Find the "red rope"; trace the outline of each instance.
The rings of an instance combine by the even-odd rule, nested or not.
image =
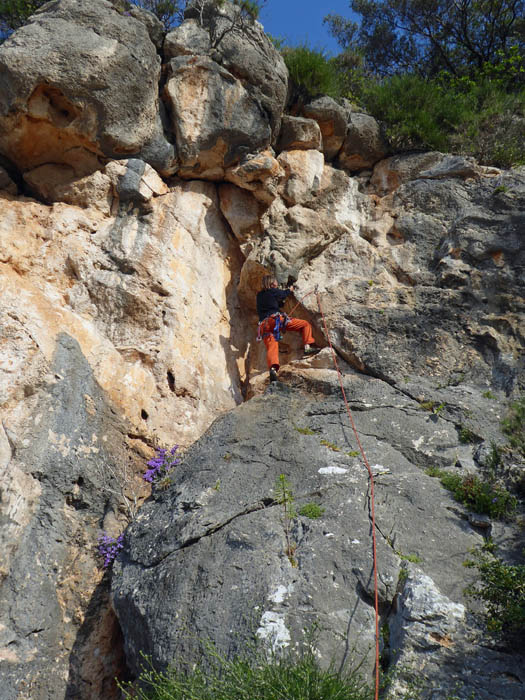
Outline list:
[[[335,352],[331,342],[324,314],[320,300],[319,294],[316,290],[317,303],[322,317],[325,334],[329,344],[334,364],[338,374],[339,382],[344,401],[350,422],[365,465],[369,473],[370,485],[371,514],[372,524],[373,558],[374,584],[375,622],[376,655],[375,678],[375,700],[378,700],[379,692],[379,620],[378,597],[378,583],[375,524],[374,478],[363,448],[360,441],[345,393],[342,378],[342,374],[339,368]]]

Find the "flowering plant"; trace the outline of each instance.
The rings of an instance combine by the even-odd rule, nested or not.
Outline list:
[[[98,536],[98,552],[104,561],[103,565],[105,569],[111,566],[118,553],[123,547],[123,540],[124,534],[122,533],[116,538],[109,536],[105,531]]]
[[[173,467],[179,464],[181,460],[175,455],[178,449],[178,445],[176,445],[168,451],[168,450],[161,448],[156,449],[156,456],[146,463],[149,468],[143,475],[143,479],[150,483],[156,483],[168,477]]]

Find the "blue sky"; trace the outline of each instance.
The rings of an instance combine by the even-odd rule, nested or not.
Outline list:
[[[306,40],[311,47],[318,49],[323,49],[328,53],[335,55],[340,51],[335,41],[329,34],[327,28],[323,23],[323,17],[328,14],[340,14],[348,18],[351,16],[350,7],[350,0],[327,0],[326,4],[321,0],[268,0],[262,10],[259,19],[268,34],[286,39],[286,43],[295,45]]]

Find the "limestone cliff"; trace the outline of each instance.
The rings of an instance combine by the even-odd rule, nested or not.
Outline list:
[[[232,654],[254,634],[270,644],[294,645],[306,625],[320,623],[319,655],[345,668],[361,657],[371,674],[374,624],[371,602],[368,481],[345,420],[329,350],[304,361],[297,339],[288,334],[281,346],[283,384],[268,388],[263,347],[256,343],[255,293],[268,270],[283,281],[297,279],[293,313],[311,321],[318,344],[327,346],[319,300],[342,368],[358,430],[376,474],[381,615],[394,641],[383,662],[422,674],[428,699],[434,686],[489,700],[523,697],[525,681],[520,658],[486,641],[465,605],[463,590],[471,574],[461,565],[469,549],[487,535],[424,469],[434,465],[460,473],[485,474],[490,443],[506,446],[500,423],[511,399],[524,390],[525,170],[500,171],[442,153],[388,154],[378,123],[323,96],[297,110],[286,104],[288,76],[283,62],[258,23],[222,33],[231,20],[230,8],[193,14],[165,38],[152,15],[105,0],[58,0],[45,6],[0,47],[0,341],[1,589],[0,652],[5,700],[119,697],[113,677],[136,673],[141,650],[163,666],[179,653],[191,664],[195,645],[177,633],[184,624]],[[297,567],[285,556],[279,512],[271,498],[275,478],[287,472],[298,501],[318,500],[326,514],[318,521],[296,520]],[[169,489],[152,495],[141,475],[155,447],[176,445],[187,451]],[[95,550],[98,532],[121,533],[132,520],[112,583]],[[519,531],[512,523],[492,522],[491,534],[511,561],[519,561]],[[499,475],[511,489],[522,481],[524,464],[518,452],[506,451]],[[392,698],[403,698],[403,672]]]

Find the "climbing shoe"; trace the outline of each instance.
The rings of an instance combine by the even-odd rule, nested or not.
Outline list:
[[[312,355],[314,355],[320,352],[321,348],[317,346],[311,345],[305,345],[304,347],[303,354],[307,356]]]
[[[276,369],[272,367],[269,372],[270,382],[273,382],[278,381],[278,376],[277,371]]]

